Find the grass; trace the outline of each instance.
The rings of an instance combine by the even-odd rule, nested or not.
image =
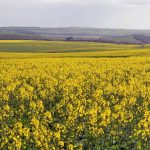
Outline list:
[[[42,41],[22,40],[1,40],[0,43],[0,59],[11,58],[39,58],[60,57],[121,57],[142,56],[150,56],[150,45],[146,45],[143,47],[139,45],[111,44],[104,43],[88,42],[76,42],[56,41]]]

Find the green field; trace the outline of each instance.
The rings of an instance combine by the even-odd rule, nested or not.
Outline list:
[[[31,41],[13,40],[11,41],[7,40],[5,41],[1,40],[0,43],[0,59],[5,58],[37,58],[58,57],[119,57],[140,56],[149,56],[150,54],[150,45],[140,46],[142,45],[128,45],[120,44],[122,45],[116,44],[99,43],[93,42],[75,42],[55,41]]]
[[[105,57],[109,58],[124,57],[129,57],[146,56],[150,56],[150,45],[145,45],[143,46],[139,45],[111,44],[107,43],[87,42],[75,42],[55,41],[41,41],[21,40],[0,40],[0,59],[8,59],[37,58],[49,58],[76,57],[81,57],[98,58]]]
[[[7,41],[0,41],[0,51],[5,52],[44,52],[49,53],[72,52],[96,52],[107,51],[114,50],[112,51],[120,50],[129,49],[133,50],[138,48],[139,50],[139,46],[131,45],[126,45],[110,44],[91,42],[74,42],[56,41],[25,41],[19,40],[21,41],[13,40]]]

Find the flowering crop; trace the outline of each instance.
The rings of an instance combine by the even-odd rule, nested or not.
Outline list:
[[[38,149],[45,150],[66,149],[70,150],[95,149],[109,149],[113,150],[122,149],[140,149],[148,150],[150,146],[150,57],[133,57],[131,58],[73,58],[27,59],[4,59],[0,60],[0,149]]]

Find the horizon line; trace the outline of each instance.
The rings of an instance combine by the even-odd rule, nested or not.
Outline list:
[[[86,26],[88,27],[84,26],[58,26],[54,27],[42,26],[0,26],[0,28],[47,28],[52,29],[55,28],[55,29],[59,28],[57,29],[62,28],[86,28],[97,29],[101,29],[116,30],[150,30],[150,29],[146,28],[148,29],[138,28],[124,28],[110,27],[91,27],[93,26],[90,27]]]

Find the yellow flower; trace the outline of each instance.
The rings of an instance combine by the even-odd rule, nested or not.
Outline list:
[[[58,144],[60,147],[64,147],[64,142],[63,141],[59,141]]]
[[[73,150],[74,148],[73,144],[69,144],[68,146],[68,150]]]

